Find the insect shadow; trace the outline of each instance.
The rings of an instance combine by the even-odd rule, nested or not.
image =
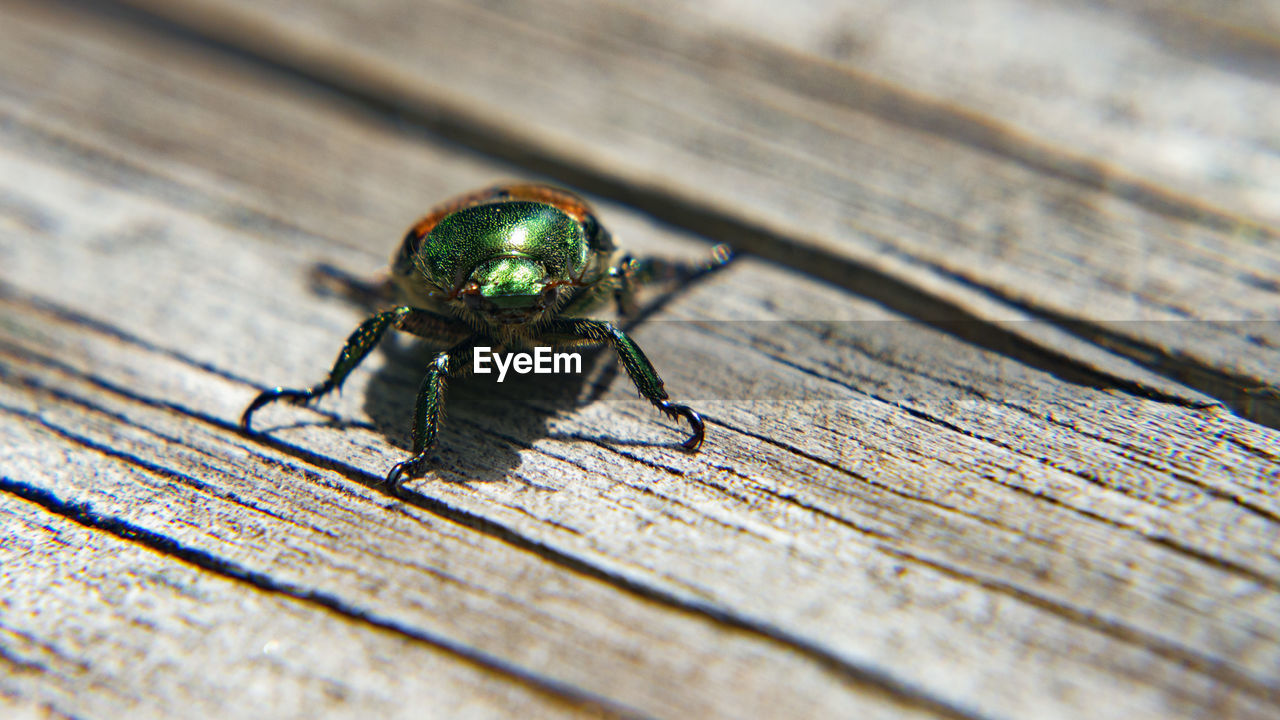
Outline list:
[[[521,452],[544,438],[611,445],[664,447],[678,445],[681,429],[672,424],[672,439],[649,442],[612,436],[604,428],[602,432],[553,433],[551,426],[559,412],[600,402],[621,374],[616,353],[609,347],[582,347],[572,349],[582,357],[581,372],[521,375],[512,371],[499,383],[497,374],[469,374],[449,380],[446,402],[446,420],[442,424],[426,477],[457,482],[507,480],[521,463]],[[395,448],[408,451],[412,445],[408,431],[419,385],[438,348],[406,334],[394,334],[384,339],[378,349],[385,361],[373,373],[364,395],[363,411],[372,420],[374,428]],[[368,314],[388,304],[388,291],[383,283],[366,281],[328,263],[318,263],[311,272],[311,290],[318,295],[339,298]],[[625,328],[639,323],[660,309],[680,292],[671,288],[645,304],[623,324]]]
[[[601,366],[611,367],[613,359],[598,349],[580,349],[583,373],[520,375],[510,371],[501,383],[496,374],[482,375],[470,374],[450,379],[447,395],[447,410],[426,476],[455,481],[492,481],[508,479],[520,463],[520,451],[551,435],[550,426],[558,411],[585,404],[592,393],[592,377],[607,384],[616,373],[601,372]],[[393,446],[408,452],[412,445],[408,430],[420,381],[437,350],[412,338],[385,339],[380,349],[387,361],[374,372],[365,395],[364,410],[376,428]],[[609,437],[593,438],[608,443]]]

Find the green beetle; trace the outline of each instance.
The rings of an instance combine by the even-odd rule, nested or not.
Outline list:
[[[623,313],[629,311],[636,286],[656,280],[688,280],[725,264],[731,256],[726,246],[717,246],[710,260],[693,266],[654,258],[635,259],[621,253],[586,201],[565,190],[542,184],[502,184],[461,196],[432,210],[410,229],[391,263],[391,279],[399,304],[364,321],[347,340],[325,381],[306,389],[275,388],[261,392],[244,411],[240,424],[250,433],[253,413],[277,399],[302,406],[340,387],[350,372],[366,357],[390,327],[438,342],[445,348],[430,362],[416,399],[412,431],[413,457],[395,465],[386,476],[389,487],[398,492],[405,478],[422,471],[440,426],[447,379],[471,370],[474,349],[488,345],[507,350],[610,344],[641,395],[673,419],[686,418],[693,432],[681,447],[695,452],[704,440],[704,424],[699,414],[687,406],[670,402],[661,378],[637,344],[613,323],[586,317],[586,313],[613,298]]]

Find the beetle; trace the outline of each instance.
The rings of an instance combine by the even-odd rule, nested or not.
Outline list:
[[[705,438],[702,416],[686,405],[671,402],[659,374],[633,339],[613,322],[590,318],[589,313],[613,298],[623,316],[633,311],[636,287],[654,281],[686,281],[724,265],[732,256],[726,245],[715,246],[710,259],[698,265],[653,258],[635,259],[619,250],[586,201],[567,190],[539,183],[506,183],[471,192],[436,207],[410,228],[391,262],[390,281],[398,304],[367,319],[350,335],[324,381],[303,390],[278,387],[261,392],[244,410],[240,425],[251,434],[253,413],[277,399],[304,406],[341,387],[343,383],[391,327],[427,339],[442,347],[429,363],[417,394],[412,427],[412,457],[394,465],[385,478],[391,490],[399,492],[405,479],[422,471],[440,428],[448,379],[469,371],[475,349],[487,345],[511,351],[547,346],[555,348],[610,344],[642,397],[676,421],[684,417],[693,431],[680,447],[696,453]]]

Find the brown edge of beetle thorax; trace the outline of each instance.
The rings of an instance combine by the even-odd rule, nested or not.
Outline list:
[[[549,204],[564,212],[582,225],[590,247],[595,251],[612,251],[614,247],[610,235],[598,222],[590,205],[583,199],[570,191],[539,183],[503,183],[465,194],[435,207],[409,229],[393,260],[393,272],[402,275],[410,274],[414,266],[414,259],[423,241],[442,219],[453,213],[471,207],[506,201],[528,201]]]

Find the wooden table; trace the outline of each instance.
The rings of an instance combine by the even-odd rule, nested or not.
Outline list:
[[[1113,718],[1276,717],[1280,710],[1280,373],[1280,22],[1273,5],[1179,0],[807,4],[546,2],[137,0],[107,3],[4,0],[0,51],[0,715],[24,717],[505,717],[509,716]],[[674,395],[707,417],[707,443],[697,455],[677,450],[683,432],[644,403],[601,353],[582,376],[457,381],[431,472],[396,499],[381,480],[403,452],[424,352],[396,337],[315,410],[273,405],[258,416],[264,437],[239,432],[236,418],[260,388],[317,382],[363,312],[314,282],[317,264],[375,278],[408,225],[432,203],[505,177],[551,181],[584,191],[628,250],[691,259],[726,241],[743,252],[724,270],[673,292],[634,332]]]

